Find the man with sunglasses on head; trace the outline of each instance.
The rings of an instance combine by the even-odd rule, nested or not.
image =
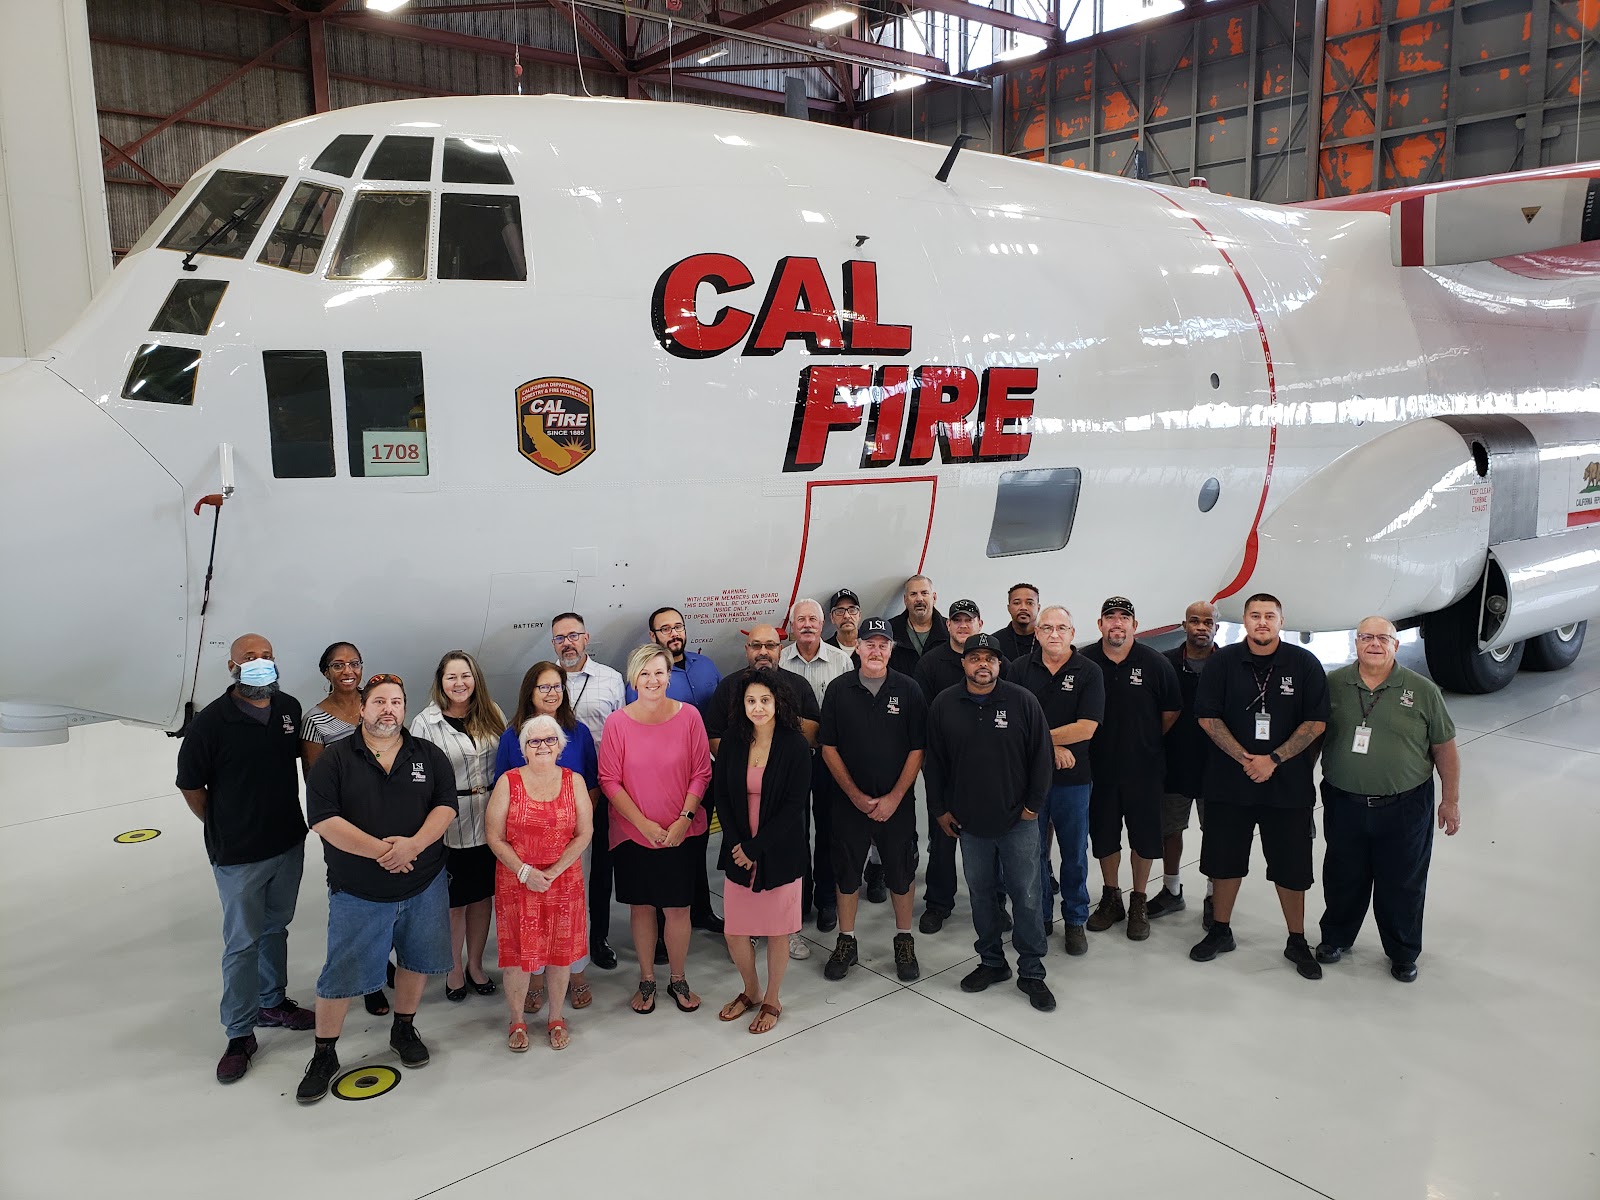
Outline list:
[[[624,684],[620,672],[588,656],[589,637],[583,617],[575,612],[563,612],[551,621],[551,642],[556,658],[567,674],[566,691],[575,714],[591,733],[597,752],[601,742],[606,718],[626,703]],[[617,955],[608,942],[613,875],[608,839],[609,804],[594,805],[590,861],[587,876],[590,949],[591,962],[599,969],[610,970],[617,966]]]

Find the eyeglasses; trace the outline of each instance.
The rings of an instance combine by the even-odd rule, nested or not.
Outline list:
[[[841,605],[835,607],[830,611],[834,614],[853,617],[859,617],[861,610],[858,606],[849,606]]]
[[[1357,633],[1355,637],[1356,642],[1363,644],[1384,643],[1391,640],[1398,641],[1391,635],[1384,633]]]
[[[680,634],[685,632],[686,628],[682,622],[672,624],[659,626],[652,630],[653,633],[661,634],[666,633],[676,633]]]
[[[1048,635],[1058,633],[1072,633],[1073,627],[1069,625],[1061,625],[1040,623],[1035,627],[1040,634]]]
[[[747,641],[747,648],[753,651],[772,650],[776,650],[781,647],[781,643],[774,641],[765,641],[761,642]]]
[[[554,684],[535,684],[533,690],[547,695],[560,692],[564,689],[564,685],[560,683]]]
[[[580,631],[564,634],[552,634],[552,643],[558,645],[568,643],[575,643],[587,636],[586,631]]]
[[[524,746],[530,749],[544,747],[553,748],[559,746],[561,740],[557,737],[546,737],[542,738],[531,738],[524,742]]]
[[[342,671],[353,669],[359,671],[364,666],[363,661],[359,660],[332,660],[327,665],[327,670]]]

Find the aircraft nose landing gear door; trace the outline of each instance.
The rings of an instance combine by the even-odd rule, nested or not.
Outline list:
[[[924,568],[940,481],[934,476],[806,482],[805,523],[791,603],[801,596],[813,597],[825,606],[833,591],[846,586],[860,594],[864,616],[883,614],[898,599],[904,581]]]
[[[574,607],[578,572],[545,571],[494,574],[491,578],[488,609],[477,657],[493,696],[509,716],[515,709],[518,687],[526,670],[539,660],[555,660],[549,629],[551,617]]]

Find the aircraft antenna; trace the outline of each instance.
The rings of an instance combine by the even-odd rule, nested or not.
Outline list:
[[[954,140],[942,164],[935,177],[940,183],[946,183],[957,156],[967,141],[975,140],[975,135],[959,134]]]

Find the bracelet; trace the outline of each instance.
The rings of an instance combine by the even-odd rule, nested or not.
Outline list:
[[[522,863],[516,877],[519,884],[525,885],[532,870],[531,864]]]

